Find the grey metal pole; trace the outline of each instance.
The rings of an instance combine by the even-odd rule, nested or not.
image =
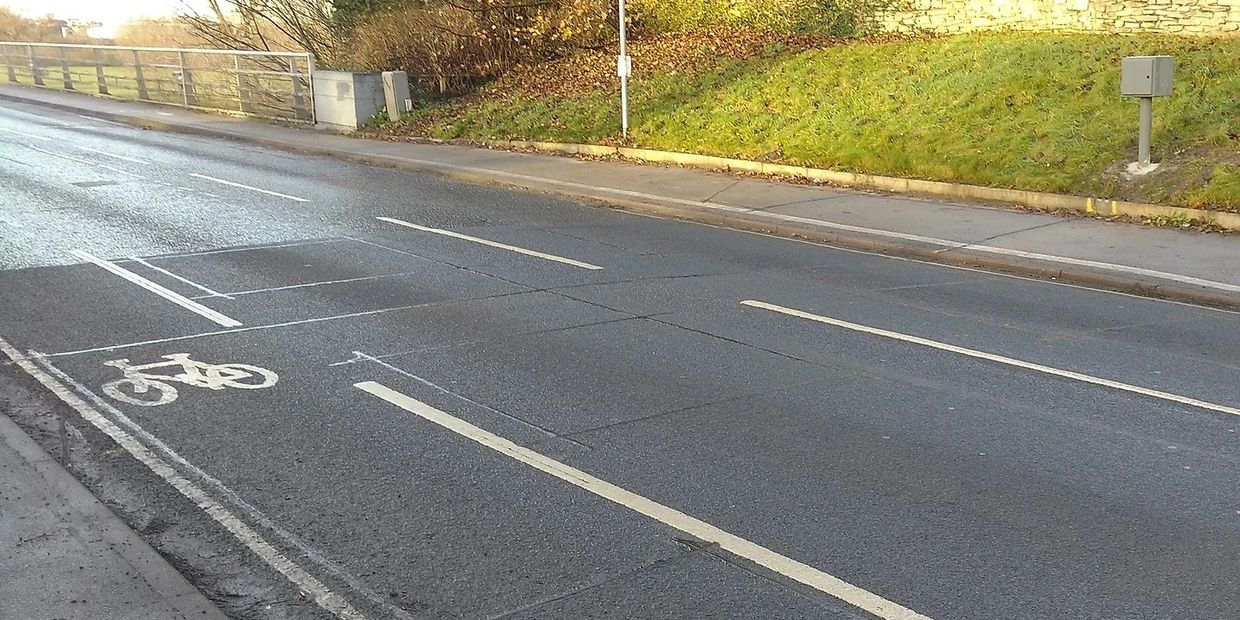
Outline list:
[[[1152,118],[1152,97],[1139,97],[1140,119],[1138,163],[1143,166],[1148,166],[1151,162]]]
[[[627,61],[627,40],[626,11],[625,0],[619,0],[619,30],[620,34],[618,67]],[[623,137],[627,138],[629,126],[628,99],[628,69],[626,65],[623,70],[619,72],[621,81],[622,133]]]

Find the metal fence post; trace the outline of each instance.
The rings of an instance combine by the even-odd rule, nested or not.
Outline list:
[[[314,80],[315,62],[313,55],[307,53],[306,57],[307,61],[307,76],[310,93],[308,99],[312,125],[317,125],[317,106],[315,102]]]
[[[64,87],[67,90],[74,90],[73,80],[72,79],[66,54],[65,48],[61,47],[57,48],[59,57],[63,81]]]
[[[97,82],[98,94],[108,95],[109,91],[107,86],[102,57],[102,51],[98,48],[94,48],[93,53]]]
[[[236,84],[238,93],[239,105],[239,110],[243,113],[247,113],[247,108],[245,100],[245,89],[241,71],[240,54],[234,54],[234,68],[236,75]]]
[[[302,86],[300,80],[300,76],[297,71],[296,57],[289,57],[289,69],[292,89],[293,107],[293,112],[294,118],[300,119],[306,108],[303,103],[303,97]]]
[[[149,100],[149,97],[139,56],[138,50],[133,50],[133,63],[138,96],[139,100]]]
[[[180,67],[181,85],[183,93],[183,101],[186,108],[197,105],[196,97],[193,91],[193,82],[192,71],[187,65],[184,50],[178,50],[179,63]]]
[[[10,82],[17,82],[16,71],[11,58],[10,47],[6,45],[3,46],[5,63],[7,71],[7,77]]]
[[[34,84],[42,87],[44,84],[40,71],[37,58],[31,45],[27,45],[27,51]]]

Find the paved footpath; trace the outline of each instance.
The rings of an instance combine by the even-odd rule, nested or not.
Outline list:
[[[56,619],[152,619],[221,620],[225,617],[148,544],[103,505],[67,471],[4,415],[0,415],[0,576],[0,618],[29,620]]]
[[[513,186],[715,224],[813,239],[838,245],[958,265],[974,266],[1204,304],[1240,307],[1240,237],[1234,234],[1209,234],[920,198],[777,182],[699,170],[569,158],[449,145],[367,140],[237,118],[207,115],[158,105],[113,100],[28,87],[0,86],[0,98],[67,109],[96,117],[158,129],[220,136],[282,148],[413,170],[429,170],[457,178]]]

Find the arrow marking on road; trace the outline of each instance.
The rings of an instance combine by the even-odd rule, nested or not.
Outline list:
[[[836,598],[885,620],[930,620],[928,617],[796,560],[787,557],[674,509],[624,489],[480,428],[376,382],[366,381],[353,386],[387,402],[507,456],[641,514],[702,540],[717,544],[720,548]]]

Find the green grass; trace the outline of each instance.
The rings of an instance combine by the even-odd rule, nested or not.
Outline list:
[[[1043,33],[989,33],[943,38],[854,44],[770,57],[720,61],[691,72],[640,74],[634,79],[631,142],[637,146],[880,174],[1044,191],[1093,194],[1104,197],[1240,210],[1240,149],[1240,38],[1219,39]],[[564,96],[519,95],[502,83],[470,101],[425,109],[409,127],[438,138],[530,139],[594,143],[618,141],[616,89],[600,89]],[[1117,174],[1123,163],[1135,159],[1137,104],[1118,96],[1119,64],[1124,55],[1170,54],[1176,58],[1175,95],[1155,102],[1155,156],[1164,159],[1163,169],[1135,184]]]

